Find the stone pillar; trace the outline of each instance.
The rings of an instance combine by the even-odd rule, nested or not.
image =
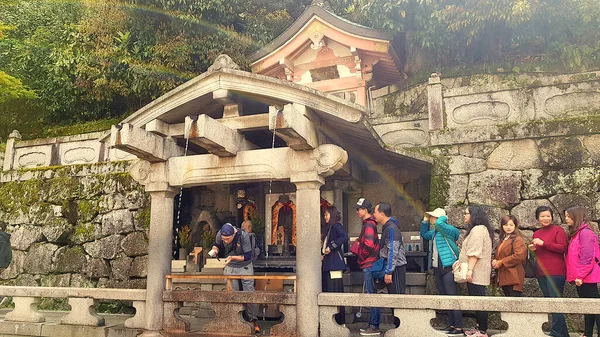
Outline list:
[[[5,153],[3,166],[3,170],[6,171],[13,169],[13,165],[15,150],[15,144],[17,140],[21,140],[21,136],[18,130],[13,130],[10,134],[7,139],[7,143]]]
[[[438,73],[432,73],[429,79],[428,92],[428,104],[429,126],[429,130],[440,130],[444,128],[444,118],[443,103],[443,99],[441,79]]]
[[[155,336],[160,336],[160,332],[163,327],[163,305],[162,296],[165,289],[165,275],[170,273],[171,269],[172,252],[171,251],[172,229],[174,210],[174,197],[178,191],[164,183],[161,187],[149,185],[145,188],[151,194],[151,211],[150,228],[148,248],[148,267],[145,310],[146,314],[145,319],[145,329],[148,330],[141,335],[146,337]]]
[[[318,296],[321,291],[321,258],[320,249],[321,245],[320,238],[320,187],[324,184],[324,179],[314,172],[308,172],[292,176],[290,181],[297,186],[296,197],[297,242],[296,251],[297,289],[296,319],[298,337],[311,337],[318,336],[319,323]]]

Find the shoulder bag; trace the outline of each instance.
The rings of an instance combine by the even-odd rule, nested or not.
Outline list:
[[[468,269],[468,263],[466,262],[461,262],[459,261],[457,256],[452,247],[449,243],[446,237],[444,235],[444,238],[447,244],[453,255],[456,260],[452,266],[452,272],[454,276],[454,281],[457,283],[463,283],[467,282],[467,281],[466,277]]]

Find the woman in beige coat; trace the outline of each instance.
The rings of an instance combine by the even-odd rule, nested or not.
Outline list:
[[[466,236],[463,242],[459,258],[460,263],[468,262],[468,270],[466,275],[468,292],[470,296],[487,296],[487,286],[490,285],[492,244],[493,230],[489,224],[488,216],[480,206],[472,205],[465,208],[465,223],[467,226]],[[488,337],[487,331],[488,325],[488,312],[482,311],[476,311],[476,318],[477,326],[474,330],[465,331],[465,335],[476,337]]]

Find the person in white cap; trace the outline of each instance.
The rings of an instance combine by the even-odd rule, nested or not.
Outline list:
[[[433,252],[432,256],[431,265],[434,271],[434,275],[439,293],[443,295],[458,295],[457,288],[452,271],[452,266],[459,256],[459,251],[456,243],[460,234],[459,230],[448,223],[445,210],[437,207],[434,211],[426,212],[420,226],[420,231],[422,239],[432,241]],[[444,330],[447,335],[463,335],[462,322],[462,312],[458,310],[452,310],[448,312],[448,325]],[[429,229],[432,224],[434,229]]]

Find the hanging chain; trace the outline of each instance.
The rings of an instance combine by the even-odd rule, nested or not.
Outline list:
[[[178,231],[179,229],[180,221],[181,209],[183,190],[183,183],[180,189],[178,204],[178,209],[176,223],[176,227]],[[184,152],[184,159],[187,155],[189,143],[189,132],[187,132],[186,142]],[[192,125],[192,123],[191,122],[190,125],[190,129]],[[187,130],[185,131],[190,131],[188,130]]]

